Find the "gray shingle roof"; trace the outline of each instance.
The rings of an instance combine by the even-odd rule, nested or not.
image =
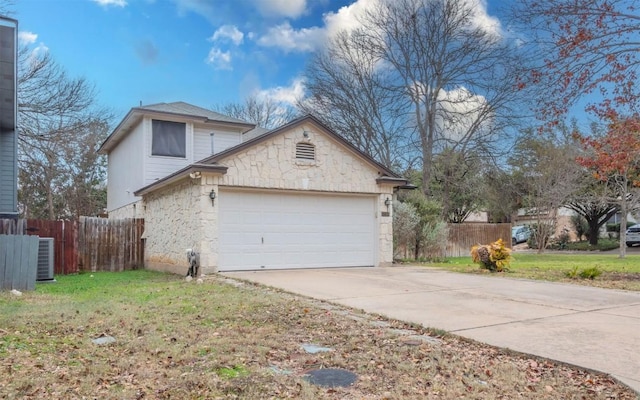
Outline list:
[[[250,122],[245,121],[224,115],[211,110],[206,109],[183,102],[174,102],[170,103],[160,103],[137,107],[135,109],[171,113],[206,118],[215,121],[234,123],[251,124]]]

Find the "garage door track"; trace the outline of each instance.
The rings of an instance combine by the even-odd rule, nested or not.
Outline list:
[[[452,273],[432,268],[403,266],[384,268],[345,268],[261,271],[224,273],[229,277],[249,280],[295,293],[352,307],[433,328],[443,329],[452,333],[490,344],[581,366],[608,373],[640,392],[640,293],[596,288],[566,284]]]

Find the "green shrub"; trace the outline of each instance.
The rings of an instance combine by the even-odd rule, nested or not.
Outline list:
[[[591,245],[588,241],[574,242],[568,243],[566,249],[576,251],[604,251],[613,250],[619,248],[619,242],[614,239],[607,239],[601,238],[596,245]]]
[[[620,233],[620,223],[607,223],[606,226],[606,232],[609,232]]]
[[[590,267],[580,271],[576,265],[570,270],[565,272],[565,276],[572,279],[577,279],[578,277],[584,279],[588,279],[592,280],[596,278],[602,274],[602,270],[601,270],[596,266]]]
[[[567,271],[565,271],[565,276],[572,279],[576,279],[579,275],[578,268],[578,266],[574,266],[571,270]]]
[[[571,215],[571,223],[575,230],[579,241],[584,237],[588,239],[589,227],[587,220],[581,215]]]
[[[588,268],[587,268],[580,272],[580,277],[584,279],[588,279],[592,280],[596,278],[602,274],[602,271],[596,266]]]
[[[398,201],[394,201],[393,206],[393,231],[394,257],[408,259],[410,252],[412,255],[415,247],[417,232],[417,228],[420,222],[420,219],[414,206],[409,203],[402,203]]]
[[[448,237],[448,227],[446,223],[442,221],[438,221],[436,222],[429,222],[424,225],[422,232],[422,250],[425,258],[431,261],[438,261],[444,259]]]

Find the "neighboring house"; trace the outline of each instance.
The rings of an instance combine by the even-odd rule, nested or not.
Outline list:
[[[565,207],[561,207],[554,211],[555,212],[544,211],[537,215],[536,209],[519,209],[516,214],[512,216],[513,225],[521,225],[532,226],[538,223],[538,219],[545,221],[549,221],[553,220],[555,227],[555,231],[552,237],[558,237],[564,233],[568,233],[571,241],[579,240],[571,219],[576,213],[570,209]]]
[[[188,270],[185,249],[194,248],[200,255],[201,272],[206,274],[218,271],[268,269],[390,265],[393,257],[393,246],[391,202],[395,188],[405,185],[406,181],[356,148],[312,116],[302,117],[283,126],[248,140],[241,140],[253,126],[236,120],[221,122],[223,115],[205,120],[174,112],[162,113],[158,108],[193,107],[182,103],[132,109],[100,149],[109,155],[109,190],[129,190],[131,197],[109,193],[110,215],[124,216],[131,212],[131,204],[144,208],[145,228],[145,263],[148,268],[184,273]],[[185,129],[173,134],[171,142],[155,143],[153,120],[185,123]],[[206,132],[214,126],[213,148],[191,144]],[[217,138],[232,138],[236,143],[217,147]],[[162,155],[154,155],[154,149],[162,149]],[[135,173],[144,177],[133,181]]]
[[[17,63],[16,59],[17,49],[17,38],[18,24],[16,20],[0,17],[0,71],[2,71],[0,75],[0,189],[0,218],[18,218],[17,187],[18,172],[17,161],[18,133],[17,126]]]

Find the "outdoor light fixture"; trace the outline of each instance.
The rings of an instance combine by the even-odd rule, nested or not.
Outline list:
[[[214,205],[215,197],[216,199],[216,194],[214,190],[213,188],[209,194],[209,198],[210,198],[212,202],[212,206]]]
[[[303,136],[304,138],[308,138],[309,136],[309,132],[305,130],[303,132]]]
[[[384,202],[385,206],[387,207],[387,211],[389,211],[389,208],[391,204],[391,199],[388,197],[387,197]]]

